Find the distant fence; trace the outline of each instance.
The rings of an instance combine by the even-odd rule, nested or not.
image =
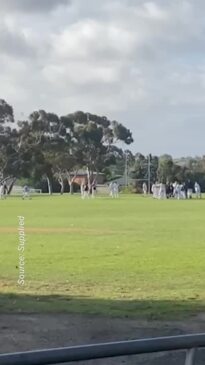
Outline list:
[[[182,350],[186,351],[185,361],[185,365],[195,365],[195,356],[197,348],[205,348],[205,334],[197,334],[195,335],[176,336],[157,338],[138,340],[99,344],[83,346],[77,346],[73,347],[44,350],[7,354],[0,355],[0,365],[48,365],[90,360],[124,356],[131,355],[147,354],[161,352],[177,351]]]
[[[14,196],[23,195],[23,188],[13,188],[11,192],[11,195],[16,195]],[[42,194],[42,189],[37,189],[31,188],[29,191],[30,194],[33,195],[37,195]]]
[[[109,185],[104,185],[106,184],[102,185],[99,185],[98,183],[97,188],[97,194],[102,195],[109,195]]]

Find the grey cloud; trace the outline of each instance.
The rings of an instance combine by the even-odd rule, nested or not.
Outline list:
[[[66,5],[70,3],[70,0],[0,0],[0,11],[19,12],[47,12],[52,10],[60,5]]]
[[[69,6],[57,8],[58,4],[67,5],[69,1],[51,0],[0,0],[0,13],[3,8],[4,25],[0,26],[0,54],[6,53],[8,57],[1,68],[0,83],[5,98],[13,105],[18,115],[23,111],[27,113],[36,108],[43,108],[62,114],[79,108],[108,115],[112,119],[118,119],[125,123],[133,131],[136,142],[134,148],[143,152],[183,154],[202,153],[204,146],[203,137],[205,126],[198,118],[199,113],[202,122],[205,111],[205,74],[204,43],[205,21],[203,16],[205,9],[205,0],[174,0],[170,2],[162,0],[72,0]],[[190,114],[193,122],[198,120],[197,129],[194,133],[196,140],[192,141],[192,135],[190,125]],[[50,15],[45,13],[51,10]]]
[[[23,33],[9,29],[4,25],[0,24],[0,51],[2,56],[4,54],[9,55],[15,57],[21,58],[28,57],[34,57],[35,53],[35,49],[33,48],[31,44],[29,44],[23,34]]]

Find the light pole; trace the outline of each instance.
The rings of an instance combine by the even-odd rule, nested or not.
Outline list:
[[[128,185],[128,155],[126,151],[125,153],[125,182],[126,188]]]
[[[150,195],[151,185],[151,166],[150,153],[148,156],[148,192]]]

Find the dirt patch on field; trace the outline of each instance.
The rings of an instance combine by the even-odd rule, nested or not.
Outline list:
[[[104,230],[89,228],[65,227],[67,228],[61,227],[25,227],[25,233],[32,234],[46,234],[57,233],[61,234],[66,233],[77,233],[91,235],[110,235],[119,234],[119,231],[108,230]],[[18,229],[14,227],[0,227],[0,233],[5,234],[13,233],[17,233]],[[124,233],[126,234],[127,232],[126,230]],[[123,232],[120,232],[120,234],[123,234]]]
[[[175,322],[144,321],[125,319],[107,318],[95,316],[63,314],[47,315],[39,314],[0,314],[0,330],[1,334],[0,341],[0,353],[8,352],[25,351],[35,349],[41,349],[57,347],[96,343],[101,342],[115,341],[153,337],[176,335],[191,333],[205,332],[205,318],[201,315],[192,320],[184,322],[179,321]],[[175,363],[182,364],[184,357],[184,353],[173,353],[171,354],[157,354],[153,355],[124,357],[119,359],[107,359],[88,362],[87,364],[104,364],[108,365],[121,364],[132,364],[170,365]],[[205,358],[204,354],[200,352],[197,356],[197,364],[200,365],[204,364]],[[80,364],[86,364],[85,361]]]

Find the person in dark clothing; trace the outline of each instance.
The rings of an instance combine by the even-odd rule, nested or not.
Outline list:
[[[185,197],[187,200],[188,194],[188,184],[186,181],[184,184],[184,189]]]
[[[89,192],[90,194],[89,187],[88,183],[86,183],[84,191],[85,191],[85,197],[89,198]]]
[[[170,184],[168,181],[166,184],[166,195],[168,200],[170,197],[170,192],[171,194],[170,188]]]
[[[5,199],[8,193],[8,189],[6,183],[4,183],[3,186],[3,193]]]
[[[172,184],[168,182],[166,185],[166,190],[167,198],[172,198],[173,196],[173,185]]]

